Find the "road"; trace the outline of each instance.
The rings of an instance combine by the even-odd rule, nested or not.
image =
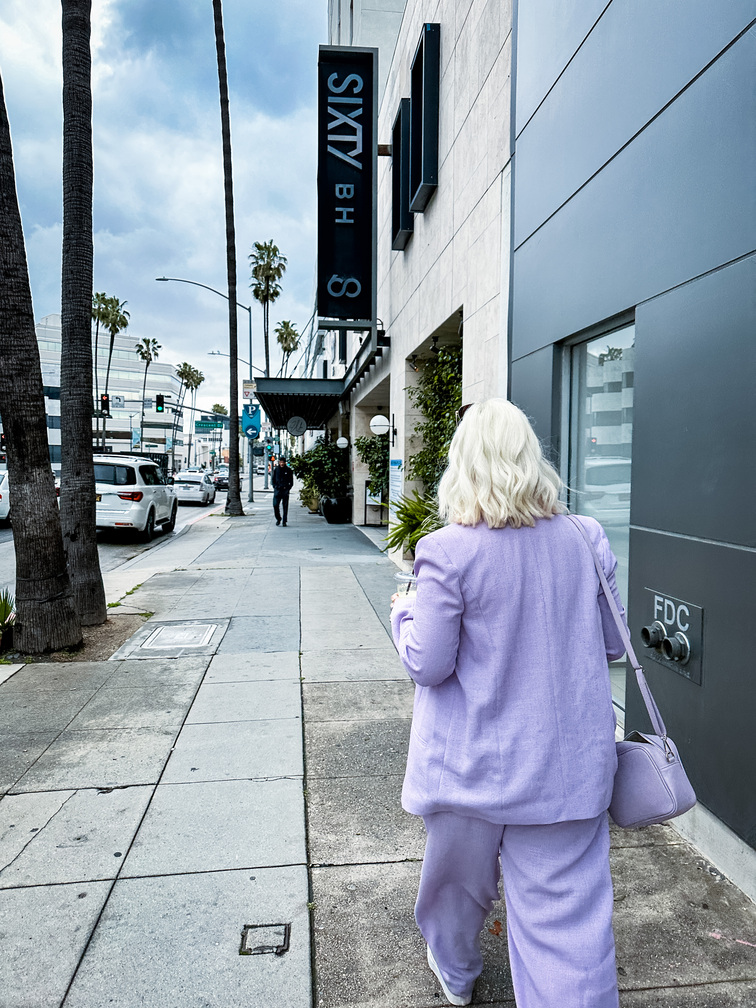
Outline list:
[[[175,531],[171,533],[157,532],[152,542],[148,544],[139,541],[135,535],[110,532],[102,532],[98,534],[98,548],[101,570],[104,572],[112,570],[136,556],[158,545],[165,540],[167,536],[175,536],[186,526],[210,513],[222,511],[225,505],[226,492],[220,491],[214,504],[203,507],[184,505],[179,507]],[[12,530],[8,525],[0,526],[0,590],[8,589],[15,594],[15,559]]]

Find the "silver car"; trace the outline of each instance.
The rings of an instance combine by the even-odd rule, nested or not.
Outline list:
[[[145,541],[152,540],[156,525],[161,525],[164,531],[169,532],[175,528],[177,512],[177,498],[173,487],[166,482],[159,467],[150,460],[137,457],[107,454],[94,456],[94,465],[96,500],[96,525],[98,529],[133,530],[141,533]]]
[[[203,505],[215,503],[216,489],[211,477],[203,471],[195,471],[185,470],[178,473],[174,479],[174,487],[179,504],[194,503]]]

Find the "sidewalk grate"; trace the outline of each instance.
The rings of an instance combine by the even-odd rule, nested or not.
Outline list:
[[[142,627],[113,654],[109,660],[165,658],[176,658],[188,656],[210,656],[214,655],[230,623],[230,619],[211,620],[157,621],[150,621]]]
[[[240,955],[253,955],[272,954],[280,956],[286,953],[290,946],[290,939],[291,923],[284,924],[269,924],[245,925],[242,930],[241,937]]]

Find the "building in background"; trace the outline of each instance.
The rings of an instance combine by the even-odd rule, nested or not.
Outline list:
[[[377,314],[387,347],[345,394],[326,427],[354,443],[378,412],[392,418],[392,461],[398,474],[419,447],[408,389],[436,347],[462,345],[464,403],[502,394],[526,410],[564,479],[571,507],[603,522],[616,553],[634,644],[699,795],[700,805],[678,822],[680,829],[726,874],[756,899],[756,700],[749,612],[756,575],[756,543],[753,385],[756,320],[756,120],[753,116],[753,3],[657,5],[618,0],[534,0],[516,5],[455,0],[333,3],[329,4],[330,43],[378,47],[382,91],[378,127]],[[362,337],[321,334],[317,377],[344,375]],[[619,716],[635,727],[647,720],[637,688],[618,667],[612,682]],[[682,653],[676,658],[642,644],[641,629],[657,620]],[[362,516],[365,469],[354,454],[354,516]],[[434,151],[424,130],[427,122],[437,122]],[[422,72],[438,56],[436,80]]]
[[[175,408],[178,402],[180,384],[173,365],[157,360],[149,365],[145,392],[144,443],[139,444],[142,409],[142,394],[145,368],[144,363],[135,353],[136,337],[127,331],[116,336],[109,373],[110,418],[106,418],[103,440],[103,418],[93,418],[93,444],[100,444],[99,451],[119,452],[130,451],[138,446],[140,450],[176,454],[177,464],[185,452],[183,429],[174,430]],[[53,469],[59,473],[61,459],[60,398],[61,315],[53,314],[42,318],[36,326],[46,404],[50,458]],[[104,392],[110,340],[110,334],[100,332],[97,351],[97,378],[93,393],[94,408],[99,409],[99,396]],[[155,409],[157,394],[164,396],[164,412],[158,413]]]

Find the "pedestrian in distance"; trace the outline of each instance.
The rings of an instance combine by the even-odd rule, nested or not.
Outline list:
[[[274,468],[272,477],[273,495],[273,508],[276,519],[276,525],[287,526],[287,522],[290,491],[293,485],[294,477],[293,471],[287,466],[285,458],[281,456],[278,460],[278,464]],[[281,514],[282,507],[283,521]]]
[[[411,737],[401,802],[406,811],[424,818],[427,840],[414,916],[427,944],[427,960],[452,1005],[470,1005],[474,984],[483,967],[479,936],[503,880],[510,962],[517,1008],[618,1008],[618,994],[612,921],[613,893],[609,865],[608,809],[616,766],[615,725],[607,660],[619,659],[625,651],[601,587],[590,551],[559,503],[560,478],[544,458],[533,429],[522,411],[502,398],[462,408],[438,494],[440,515],[449,524],[419,540],[415,551],[416,594],[392,596],[392,630],[401,660],[416,685]],[[579,518],[597,550],[614,597],[624,613],[615,585],[616,561],[602,527],[593,518]]]

